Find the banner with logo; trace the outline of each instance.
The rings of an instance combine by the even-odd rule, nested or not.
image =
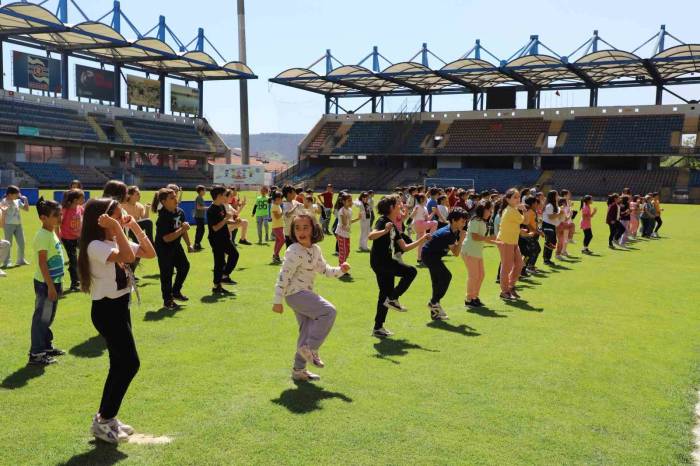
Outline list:
[[[171,112],[176,112],[195,115],[199,114],[199,90],[195,88],[175,84],[171,84],[170,95],[170,104]]]
[[[75,69],[76,83],[76,96],[110,102],[114,100],[114,72],[80,65],[76,65]]]
[[[231,165],[224,164],[220,165],[213,165],[213,180],[214,184],[229,186],[260,186],[264,184],[265,180],[265,172],[263,166],[239,165]]]
[[[13,51],[13,80],[15,86],[21,88],[60,93],[62,89],[61,82],[61,64],[60,60],[28,54],[17,51]]]
[[[143,78],[133,75],[127,75],[127,104],[132,105],[154,108],[160,108],[160,82],[157,80],[152,80]]]

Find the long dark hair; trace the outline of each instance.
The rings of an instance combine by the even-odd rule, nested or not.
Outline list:
[[[585,205],[592,200],[592,196],[590,195],[585,195],[581,200],[580,205],[580,209],[583,209],[584,205]]]
[[[545,205],[551,204],[553,207],[553,213],[555,214],[559,213],[559,208],[556,201],[556,198],[558,194],[556,190],[550,190],[547,195],[546,199],[546,203]]]
[[[89,244],[94,240],[103,241],[106,239],[106,231],[98,225],[98,220],[101,215],[107,213],[109,214],[108,210],[112,210],[118,208],[117,201],[110,198],[99,198],[97,199],[90,199],[85,205],[81,234],[79,242],[78,269],[81,285],[81,290],[86,293],[90,292],[91,284],[91,276],[89,258],[87,251]]]
[[[117,180],[110,180],[105,184],[103,192],[103,198],[111,198],[116,200],[120,203],[124,202],[127,196],[127,188],[126,184],[121,181]]]
[[[63,198],[61,204],[62,207],[67,209],[72,205],[74,201],[84,197],[84,192],[80,189],[72,189],[64,192]]]

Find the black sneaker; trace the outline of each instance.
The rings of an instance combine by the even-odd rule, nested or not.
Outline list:
[[[478,306],[475,299],[471,299],[473,300],[466,300],[464,301],[465,307],[469,307],[470,308],[474,307],[478,307]]]
[[[71,286],[68,291],[71,292],[80,292],[80,283],[76,284],[71,285]]]
[[[197,251],[202,251],[204,248],[200,245],[194,245],[194,250]]]
[[[170,301],[164,301],[163,307],[169,309],[175,309],[179,306],[172,300],[168,300]]]
[[[173,299],[179,301],[188,301],[189,299],[189,298],[181,293],[180,293],[175,294],[174,292],[173,297]]]
[[[227,293],[227,289],[226,291],[221,285],[218,285],[212,288],[212,293],[215,294],[223,294]]]
[[[543,262],[544,264],[549,266],[553,266],[555,265],[553,261],[549,260],[544,260]]]
[[[479,298],[476,298],[471,301],[473,301],[475,306],[478,307],[484,307],[484,305],[480,300]]]
[[[45,353],[40,353],[38,354],[30,354],[29,356],[28,365],[45,366],[57,363],[57,360],[49,356]]]
[[[240,239],[242,240],[239,240],[239,244],[246,245],[251,245],[253,244],[248,241],[244,239]]]
[[[52,348],[45,351],[45,354],[50,357],[62,356],[66,354],[67,353],[63,350],[56,348]]]
[[[225,284],[235,285],[238,283],[229,277],[223,277],[220,283]]]

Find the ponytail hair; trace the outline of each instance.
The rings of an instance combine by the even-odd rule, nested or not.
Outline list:
[[[57,213],[60,213],[61,209],[60,205],[56,201],[52,200],[45,200],[43,196],[38,199],[36,206],[37,212],[39,217],[45,216],[48,217]]]

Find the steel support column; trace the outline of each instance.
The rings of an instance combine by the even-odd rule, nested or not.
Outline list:
[[[325,97],[325,114],[329,114],[330,113],[331,103],[331,97],[327,95]]]
[[[598,88],[592,88],[590,89],[589,102],[589,107],[596,107],[598,103]]]
[[[240,83],[240,115],[241,137],[241,163],[247,166],[250,162],[249,134],[248,95],[247,80],[241,78]],[[245,15],[244,0],[237,0],[238,23],[239,61],[245,65],[247,61],[246,50]]]
[[[158,79],[160,84],[160,93],[159,112],[162,114],[166,113],[165,112],[165,75],[161,74]]]
[[[528,89],[527,94],[527,109],[535,109],[537,106],[537,99],[538,91],[535,89]]]
[[[113,83],[114,89],[113,98],[115,107],[121,107],[121,66],[117,64],[114,66],[114,70]]]
[[[656,91],[655,104],[658,105],[662,105],[663,101],[663,86],[661,85],[657,85],[656,87]]]
[[[199,96],[198,94],[199,102],[199,117],[202,118],[204,117],[203,112],[203,103],[204,97],[203,99],[204,91],[204,83],[201,79],[198,82],[198,86]]]
[[[69,55],[66,51],[61,54],[61,97],[66,100],[69,99],[69,81],[68,83],[69,68],[68,59]]]
[[[3,43],[1,39],[0,42],[0,89],[4,89],[4,70],[3,61],[4,63],[3,56],[4,58],[3,52],[4,54],[3,47]]]

